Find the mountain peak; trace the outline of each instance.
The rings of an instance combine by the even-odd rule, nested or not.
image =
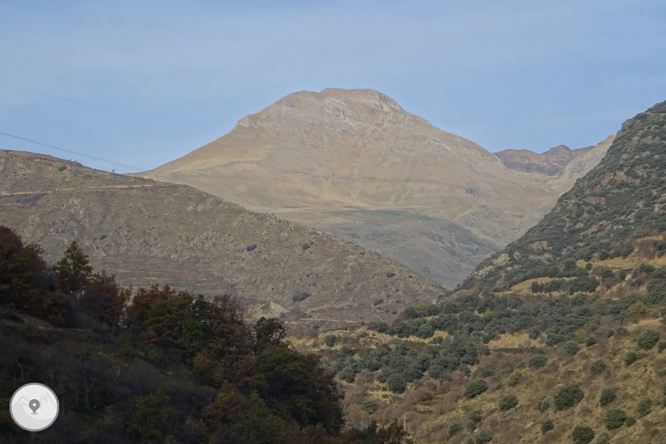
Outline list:
[[[307,124],[316,126],[322,129],[337,132],[354,132],[363,131],[373,127],[386,125],[386,119],[390,119],[394,125],[401,119],[426,120],[408,113],[392,98],[378,91],[370,89],[353,89],[327,88],[321,91],[311,91],[305,90],[289,94],[257,113],[245,116],[237,122],[236,128],[255,128],[276,129],[280,127]]]
[[[601,159],[612,141],[612,135],[605,140],[597,145],[573,150],[565,145],[558,145],[541,154],[528,150],[517,150],[509,149],[494,153],[507,168],[524,172],[540,174],[550,176],[558,176],[569,173],[573,174],[585,170],[589,170],[589,163],[585,157],[591,157],[594,165]]]
[[[572,152],[571,148],[565,145],[559,145],[552,148],[551,148],[544,153],[542,154],[558,155],[558,154],[562,155],[562,154],[566,155]]]
[[[401,262],[444,285],[452,286],[460,281],[482,257],[496,250],[538,219],[564,189],[568,189],[575,177],[565,176],[556,184],[545,186],[541,176],[537,180],[506,169],[497,157],[472,141],[437,128],[424,119],[405,110],[392,98],[376,90],[329,88],[320,91],[300,91],[287,95],[259,112],[243,117],[232,131],[218,139],[152,171],[144,172],[141,176],[191,185],[251,209],[279,214],[286,219],[335,233]]]

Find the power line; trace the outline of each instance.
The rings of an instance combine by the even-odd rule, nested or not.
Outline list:
[[[194,180],[182,180],[182,185],[190,186],[198,191],[206,193],[206,188],[247,197],[251,197],[275,204],[280,205],[284,208],[288,208],[318,215],[323,215],[320,211],[305,207],[301,207],[288,202],[247,192],[242,192],[234,190],[218,185],[213,185]],[[78,155],[141,172],[146,169],[120,163],[70,150],[0,131],[0,134],[43,146]],[[385,229],[392,228],[412,223],[412,221],[408,220],[402,222],[382,223],[368,220],[352,212],[342,210],[338,210],[330,213],[344,214],[344,217],[372,226]],[[166,178],[165,183],[173,185],[179,184],[176,182],[169,181],[169,176],[157,173],[154,176]],[[162,216],[163,219],[167,219],[176,224],[184,224],[182,220],[177,220]],[[393,262],[407,266],[396,258],[383,257],[386,259]],[[242,206],[231,201],[227,201],[220,196],[216,196],[223,202]],[[330,230],[323,229],[333,235],[344,240],[343,235],[335,235]],[[346,241],[360,246],[358,243],[351,240]],[[372,251],[376,250],[371,247],[362,247]],[[297,224],[307,226],[297,221],[293,221]],[[256,211],[259,213],[267,214],[266,212]],[[311,228],[318,229],[315,227],[310,225]],[[418,273],[422,272],[413,270]]]
[[[190,122],[149,114],[110,106],[66,97],[27,89],[4,84],[0,84],[0,86],[20,91],[27,92],[44,96],[73,102],[112,110],[116,111],[125,112],[137,115],[168,121],[189,125],[224,131],[224,129],[212,126]]]
[[[292,203],[265,196],[247,192],[242,192],[217,185],[210,184],[195,180],[178,178],[183,185],[191,186],[196,189],[205,192],[204,189],[209,189],[245,197],[249,197],[261,200],[287,208],[298,210],[315,214],[321,213],[310,208],[297,206]],[[78,155],[117,166],[134,170],[138,172],[146,171],[146,169],[113,161],[48,144],[31,139],[0,131],[0,134],[20,140],[69,153]],[[337,210],[336,213],[342,213],[348,218],[364,223],[383,228],[399,226],[405,224],[412,223],[410,221],[387,223],[380,223],[371,221],[349,212]],[[165,183],[176,184],[179,182],[173,182],[173,178],[163,174],[157,173],[155,176],[164,178]]]
[[[140,168],[105,159],[98,157],[75,151],[44,143],[12,134],[1,131],[0,130],[0,134],[17,139],[25,141],[50,148],[84,157],[103,162],[120,167],[126,168],[134,170],[138,172],[145,171],[145,169]]]

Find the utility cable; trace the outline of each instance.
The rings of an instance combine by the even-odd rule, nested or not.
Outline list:
[[[260,195],[247,192],[242,192],[224,187],[219,185],[208,184],[195,180],[178,178],[182,185],[190,186],[201,191],[208,189],[236,195],[242,197],[248,197],[258,199],[286,209],[298,210],[315,214],[321,214],[320,212],[306,207],[300,207],[292,203]],[[63,148],[4,132],[0,130],[0,134],[20,140],[88,158],[98,161],[133,170],[140,172],[146,171],[146,169],[121,163]],[[401,225],[411,223],[410,221],[387,223],[381,223],[370,221],[357,215],[344,210],[338,210],[333,213],[341,214],[350,219],[374,226],[383,228],[400,226]],[[173,178],[163,174],[158,173],[154,175],[163,178],[165,183],[174,184],[178,184],[178,182],[173,182]],[[233,202],[222,199],[223,201],[233,203]]]
[[[138,172],[145,171],[145,169],[140,168],[105,159],[98,157],[75,151],[59,147],[49,144],[44,143],[12,134],[1,131],[0,130],[0,134],[20,140],[26,141],[35,144],[43,146],[76,155],[107,163],[113,165],[134,170]]]

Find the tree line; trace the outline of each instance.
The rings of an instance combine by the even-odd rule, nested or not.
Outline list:
[[[0,397],[6,406],[13,391],[26,382],[43,382],[57,393],[61,406],[59,418],[50,429],[31,436],[14,425],[7,411],[0,411],[0,441],[11,443],[29,442],[168,443],[328,443],[332,444],[371,443],[407,443],[406,434],[397,423],[381,428],[374,422],[361,429],[346,427],[341,402],[342,392],[316,355],[299,353],[284,342],[285,329],[277,319],[262,318],[253,324],[246,323],[243,308],[233,296],[222,295],[209,299],[165,286],[133,289],[119,286],[112,275],[95,272],[81,248],[74,241],[54,266],[47,265],[38,246],[25,244],[10,228],[0,227]]]

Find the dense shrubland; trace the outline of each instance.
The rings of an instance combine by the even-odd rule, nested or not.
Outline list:
[[[663,424],[666,420],[666,358],[662,354],[666,347],[666,190],[666,101],[626,122],[602,162],[560,198],[552,211],[514,243],[482,262],[469,278],[437,304],[405,308],[391,324],[380,323],[358,332],[339,332],[330,346],[320,347],[328,365],[348,386],[345,404],[351,421],[357,424],[403,418],[416,439],[423,443],[528,442],[554,443],[665,442]],[[371,400],[373,408],[365,411],[359,406]]]
[[[50,386],[59,397],[61,408],[58,420],[49,430],[31,435],[14,425],[6,409],[0,411],[0,442],[83,443],[240,443],[406,443],[402,429],[396,424],[381,428],[371,422],[362,428],[346,428],[340,401],[342,394],[331,373],[327,372],[316,355],[299,353],[284,342],[285,330],[277,320],[262,318],[252,326],[244,322],[243,310],[234,298],[225,295],[209,300],[164,286],[133,289],[121,289],[110,275],[95,273],[81,249],[74,242],[54,268],[46,265],[37,246],[26,245],[10,230],[0,226],[0,396],[5,407],[15,389],[27,382],[40,381]]]
[[[566,431],[561,419],[552,424],[554,418],[579,409],[602,409],[600,422],[571,425],[567,435],[572,442],[575,429],[577,442],[583,442],[591,430],[598,436],[604,431],[615,437],[622,429],[607,430],[604,420],[607,409],[617,406],[627,412],[627,418],[648,417],[663,400],[650,396],[627,407],[624,392],[609,384],[623,371],[639,364],[641,370],[665,349],[664,328],[658,326],[666,322],[666,268],[643,265],[625,271],[643,281],[637,288],[619,279],[591,293],[554,292],[550,295],[489,292],[480,287],[458,293],[438,304],[409,307],[398,314],[393,324],[379,323],[365,328],[360,332],[333,332],[322,336],[320,353],[325,363],[349,388],[345,401],[352,421],[360,425],[373,420],[390,421],[407,414],[410,431],[420,438],[452,439],[454,443],[474,439],[482,432],[507,437],[501,426],[493,425],[498,412],[531,411],[540,432],[550,440]],[[525,392],[538,373],[565,379],[544,393]],[[507,338],[522,335],[532,345],[499,347]],[[443,421],[445,425],[421,435],[417,431],[421,424]],[[579,362],[576,378],[567,372],[557,376],[557,368]],[[483,405],[474,419],[460,417],[460,409],[468,409]],[[631,327],[645,322],[651,327],[636,330]],[[594,265],[585,271],[595,276],[598,265]],[[457,419],[448,419],[447,411]]]
[[[662,102],[625,123],[600,164],[576,182],[572,189],[561,196],[553,209],[536,225],[502,251],[483,261],[460,288],[469,289],[478,284],[505,290],[530,278],[576,276],[583,271],[574,268],[577,261],[603,260],[619,257],[625,258],[635,251],[646,257],[662,257],[666,252],[666,236],[655,236],[666,231],[666,206],[663,199],[666,189],[666,102]]]

